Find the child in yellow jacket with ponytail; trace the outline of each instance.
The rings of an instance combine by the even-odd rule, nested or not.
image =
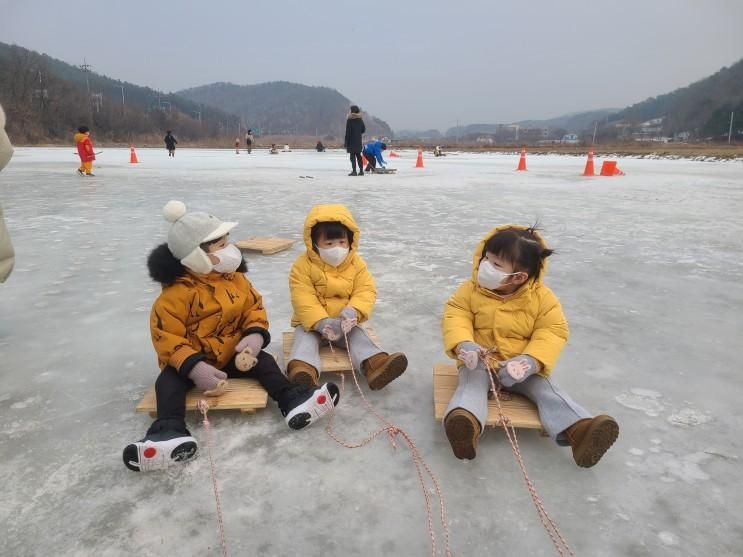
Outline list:
[[[358,251],[360,231],[349,210],[344,205],[318,205],[309,211],[304,226],[305,253],[299,256],[292,267],[289,279],[293,311],[292,324],[295,328],[294,342],[287,366],[288,379],[296,384],[318,385],[320,368],[319,346],[323,342],[331,342],[344,348],[346,335],[354,368],[363,372],[372,391],[381,389],[404,372],[407,366],[407,357],[401,353],[388,354],[375,344],[359,325],[369,318],[376,300],[376,290],[373,278]]]
[[[447,355],[459,360],[459,385],[447,408],[444,420],[445,431],[454,453],[459,459],[474,459],[480,434],[484,431],[488,413],[487,395],[491,384],[485,361],[494,363],[499,383],[507,390],[526,396],[536,404],[545,430],[558,444],[571,446],[576,465],[583,467],[594,466],[618,437],[618,426],[614,418],[604,415],[594,417],[574,401],[551,380],[550,375],[568,338],[568,326],[558,298],[543,282],[548,257],[552,252],[534,227],[507,225],[492,230],[478,245],[474,255],[472,277],[460,286],[445,305],[442,330]]]

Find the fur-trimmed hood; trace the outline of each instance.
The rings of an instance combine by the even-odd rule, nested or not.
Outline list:
[[[160,283],[163,287],[171,285],[179,281],[192,282],[200,276],[191,272],[174,257],[168,248],[167,243],[163,243],[152,250],[147,260],[147,264],[150,276],[153,280]],[[235,272],[246,273],[248,269],[244,258]]]

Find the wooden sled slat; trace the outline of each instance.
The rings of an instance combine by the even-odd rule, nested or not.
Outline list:
[[[453,363],[441,362],[434,365],[434,403],[435,419],[443,420],[448,404],[458,385],[458,371]],[[512,425],[518,428],[543,429],[536,406],[525,397],[514,393],[508,393],[509,400],[501,400],[501,404],[504,414],[509,418]],[[497,405],[495,400],[488,400],[488,417],[486,425],[491,426],[501,426]]]
[[[259,252],[264,255],[270,255],[291,248],[295,242],[295,240],[286,239],[271,237],[255,237],[237,241],[234,244],[241,250]]]
[[[197,403],[202,398],[206,398],[209,404],[210,410],[239,410],[243,413],[254,413],[256,409],[261,409],[267,406],[268,394],[255,379],[232,379],[228,380],[227,392],[218,397],[205,397],[202,390],[193,389],[187,393],[186,410],[191,411],[197,410]],[[136,408],[136,412],[148,412],[151,416],[155,417],[157,413],[157,406],[154,385],[148,391]]]
[[[335,356],[328,345],[323,345],[320,348],[321,368],[321,372],[349,372],[350,368],[346,348],[335,347]],[[288,363],[294,339],[294,331],[287,331],[283,333],[283,343],[284,363]],[[372,327],[362,326],[374,343],[380,344],[377,336]]]

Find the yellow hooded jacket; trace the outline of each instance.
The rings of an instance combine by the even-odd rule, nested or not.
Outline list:
[[[211,273],[207,275],[197,275],[187,271],[171,285],[165,286],[153,305],[150,317],[151,336],[160,368],[171,366],[181,373],[189,373],[197,362],[203,360],[221,370],[235,354],[235,347],[243,337],[254,332],[260,333],[264,338],[264,348],[270,341],[269,324],[261,296],[241,272],[227,274]]]
[[[350,306],[357,310],[360,323],[369,318],[376,300],[376,290],[373,278],[364,261],[358,254],[358,248],[360,231],[349,210],[341,204],[315,206],[309,211],[304,224],[304,240],[307,251],[298,257],[290,271],[289,282],[293,309],[292,326],[302,325],[309,332],[317,322],[328,317],[338,317],[343,307]],[[351,230],[353,238],[347,258],[337,268],[324,263],[312,246],[311,230],[319,222],[339,222]]]
[[[542,281],[548,266],[544,259],[538,280],[530,279],[511,295],[503,297],[490,290],[480,287],[477,281],[477,272],[486,242],[497,232],[508,229],[526,229],[527,227],[515,225],[504,225],[494,229],[479,243],[474,253],[471,279],[462,284],[446,303],[442,323],[442,332],[446,351],[449,356],[456,359],[454,351],[459,343],[466,341],[474,342],[485,348],[498,348],[498,358],[503,360],[522,354],[529,354],[543,365],[540,375],[548,378],[568,338],[568,326],[558,298]],[[535,233],[538,240],[543,247],[547,247],[542,237]]]

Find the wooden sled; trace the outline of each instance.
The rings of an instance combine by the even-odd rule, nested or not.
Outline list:
[[[329,345],[324,344],[320,346],[321,372],[350,372],[350,365],[346,348],[334,345],[335,355],[331,350]],[[294,339],[294,330],[283,332],[283,343],[284,363],[288,364]],[[374,330],[370,327],[364,326],[364,329],[374,343],[379,344],[379,340]]]
[[[293,240],[271,237],[255,237],[244,240],[235,241],[235,245],[241,250],[255,252],[259,252],[264,255],[274,254],[292,247],[296,240]]]
[[[371,170],[371,173],[376,174],[395,174],[397,169],[387,168],[377,168],[373,170]]]
[[[513,393],[504,393],[501,397],[501,405],[504,415],[508,417],[512,425],[517,428],[523,428],[538,429],[544,433],[543,427],[536,407],[531,401],[520,395]],[[458,372],[454,363],[440,362],[434,365],[434,403],[435,419],[443,420],[448,404],[458,385]],[[488,417],[486,425],[495,427],[501,425],[496,400],[488,399]]]
[[[233,379],[228,379],[227,391],[219,397],[205,397],[202,390],[193,389],[188,392],[186,402],[186,411],[197,410],[197,404],[200,399],[205,398],[209,405],[210,411],[219,410],[239,410],[244,414],[253,414],[256,409],[262,409],[267,406],[268,394],[255,379]],[[136,412],[148,412],[152,418],[157,417],[157,407],[155,389],[153,385],[136,408]]]

